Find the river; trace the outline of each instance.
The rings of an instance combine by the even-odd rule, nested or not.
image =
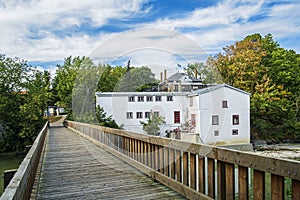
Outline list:
[[[4,154],[0,154],[0,197],[3,192],[4,188],[4,183],[3,174],[5,170],[13,169],[17,169],[20,164],[22,161],[23,157],[15,154],[13,153],[6,153]]]

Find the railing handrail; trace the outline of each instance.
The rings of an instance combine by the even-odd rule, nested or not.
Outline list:
[[[46,123],[42,129],[39,133],[28,153],[26,155],[19,167],[17,171],[7,187],[2,195],[1,194],[0,200],[12,200],[29,199],[31,194],[31,192],[35,177],[38,163],[40,158],[41,152],[43,147],[46,134],[48,130],[48,122],[46,122]]]
[[[207,157],[213,159],[243,166],[258,170],[263,171],[282,176],[295,179],[300,181],[300,161],[281,158],[268,157],[263,155],[259,155],[252,152],[241,151],[227,148],[208,145],[203,144],[191,143],[174,139],[148,135],[131,132],[119,129],[116,129],[78,122],[72,121],[72,123],[76,124],[80,124],[117,135],[123,136],[135,139],[153,144],[167,147],[196,154],[200,156]]]
[[[141,134],[94,125],[71,121],[65,121],[66,125],[96,144],[115,154],[125,161],[139,169],[153,178],[171,187],[188,198],[197,199],[207,199],[211,198],[226,199],[234,199],[237,194],[240,199],[249,199],[251,194],[256,199],[264,199],[265,197],[275,199],[284,199],[286,195],[291,195],[292,199],[300,199],[300,162],[295,160],[291,160],[258,155],[252,152],[247,152],[207,145],[187,142],[166,138]],[[291,193],[285,193],[285,179],[291,179],[289,189]],[[267,185],[266,180],[269,177],[271,180]],[[251,188],[252,193],[248,194]],[[270,193],[267,194],[267,188]]]

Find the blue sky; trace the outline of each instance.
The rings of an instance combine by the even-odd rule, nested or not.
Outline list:
[[[64,59],[68,56],[90,56],[97,62],[103,62],[115,64],[125,64],[129,58],[132,65],[138,66],[142,65],[153,66],[156,74],[164,68],[176,70],[177,63],[184,65],[192,62],[203,61],[209,56],[221,52],[223,47],[230,45],[250,34],[257,33],[264,35],[271,33],[275,39],[282,47],[300,52],[300,2],[296,0],[213,0],[136,0],[129,1],[121,0],[103,0],[99,1],[83,0],[5,0],[0,2],[0,53],[12,57],[19,57],[28,61],[32,64],[48,70],[55,71],[56,64],[62,64]]]

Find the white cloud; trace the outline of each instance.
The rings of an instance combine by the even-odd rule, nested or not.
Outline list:
[[[207,54],[214,54],[220,52],[222,48],[244,38],[247,35],[255,33],[260,33],[263,35],[270,33],[274,36],[275,40],[280,41],[288,37],[299,37],[300,33],[300,24],[299,20],[300,16],[300,6],[299,2],[289,2],[275,4],[271,6],[265,6],[270,3],[276,3],[273,1],[262,0],[258,1],[246,0],[242,1],[234,0],[226,0],[210,7],[197,9],[186,15],[185,17],[176,19],[160,19],[153,23],[149,24],[145,24],[145,26],[168,28],[174,30],[183,30],[187,36],[191,38],[206,49]],[[284,48],[292,48],[299,52],[300,52],[299,43],[294,43],[294,46],[288,46]],[[266,16],[253,21],[253,17],[258,17],[261,15]],[[186,30],[186,28],[191,28]]]
[[[64,31],[68,31],[68,28],[79,26],[84,23],[89,23],[94,26],[101,26],[107,23],[110,18],[125,18],[134,15],[142,15],[148,12],[148,10],[141,10],[142,0],[126,1],[119,0],[93,1],[89,1],[75,0],[71,1],[65,0],[42,0],[20,1],[7,1],[0,4],[0,27],[2,27],[0,34],[1,52],[10,56],[17,56],[29,60],[34,60],[47,61],[55,59],[62,59],[62,56],[73,55],[85,55],[91,51],[95,46],[95,42],[101,39],[102,34],[90,35],[79,33],[73,33],[69,35],[63,35]]]

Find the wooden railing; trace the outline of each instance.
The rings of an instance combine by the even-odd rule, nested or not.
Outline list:
[[[26,156],[23,160],[17,171],[2,195],[1,194],[0,200],[17,200],[30,199],[31,194],[35,179],[37,169],[41,156],[44,144],[45,137],[47,133],[48,129],[48,121],[44,126],[43,128],[38,135],[29,151]]]
[[[64,124],[78,133],[142,171],[153,178],[170,187],[190,199],[275,199],[289,199],[300,200],[300,162],[296,161],[266,157],[250,153],[204,145],[185,142],[164,138],[133,133],[122,130],[118,130],[75,122],[68,121]]]

